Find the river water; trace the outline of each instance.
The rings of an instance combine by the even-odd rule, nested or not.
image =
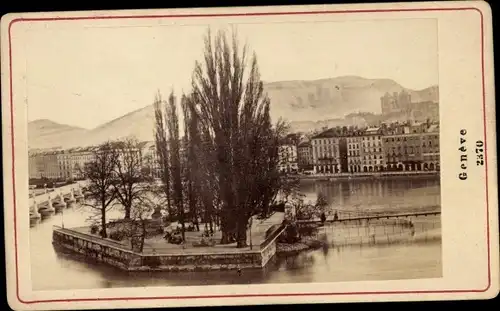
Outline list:
[[[320,282],[375,280],[390,280],[416,278],[438,278],[442,275],[441,250],[440,239],[408,243],[366,245],[362,246],[333,246],[286,257],[275,257],[264,269],[243,271],[240,276],[234,271],[189,272],[169,273],[125,273],[115,268],[81,261],[71,255],[56,253],[51,244],[53,225],[69,227],[84,225],[89,213],[81,208],[75,207],[64,210],[64,214],[56,214],[33,225],[30,230],[31,268],[33,290],[112,288],[124,287],[246,284]],[[385,209],[418,210],[440,205],[440,186],[438,178],[424,178],[420,177],[370,180],[320,181],[302,181],[301,188],[307,199],[315,200],[318,192],[323,192],[326,196],[331,210],[356,210]],[[431,228],[440,228],[439,216],[434,221]],[[118,213],[109,216],[119,218]],[[327,236],[329,229],[323,229]]]

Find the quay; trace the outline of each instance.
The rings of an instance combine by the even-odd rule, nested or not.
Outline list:
[[[440,177],[440,171],[380,171],[378,172],[366,172],[344,173],[329,173],[311,174],[298,174],[290,175],[291,178],[307,179],[314,180],[336,180],[340,179],[344,180],[355,179],[369,179],[395,177],[415,177],[419,176],[426,177]]]
[[[99,237],[88,233],[88,227],[69,228],[54,227],[52,244],[55,248],[82,256],[87,260],[108,264],[125,271],[197,271],[263,268],[276,253],[277,238],[286,230],[283,224],[284,214],[276,212],[267,219],[262,221],[257,220],[253,222],[251,233],[248,238],[252,247],[236,248],[235,244],[197,247],[190,245],[187,238],[187,245],[180,245],[170,244],[161,238],[151,241],[146,240],[145,246],[142,252],[133,251],[130,246],[125,243]]]

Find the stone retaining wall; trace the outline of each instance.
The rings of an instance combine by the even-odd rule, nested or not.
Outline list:
[[[185,254],[160,254],[146,255],[134,252],[117,243],[91,236],[85,236],[80,233],[74,233],[67,229],[59,229],[55,228],[53,231],[53,243],[54,247],[59,248],[82,255],[86,258],[111,265],[118,268],[129,271],[195,271],[263,268],[276,253],[276,240],[279,235],[274,235],[268,239],[262,248],[258,247],[253,251],[246,251],[239,253],[221,253]]]

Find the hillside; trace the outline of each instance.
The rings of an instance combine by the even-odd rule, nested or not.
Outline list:
[[[344,76],[335,78],[310,81],[289,81],[266,83],[264,87],[271,100],[271,113],[273,119],[283,118],[289,121],[293,131],[300,131],[304,132],[334,126],[364,125],[373,123],[380,119],[380,97],[386,93],[399,92],[404,88],[393,80],[383,79],[369,79],[353,76]],[[48,120],[38,120],[29,123],[29,148],[46,148],[59,146],[66,147],[90,145],[97,144],[109,139],[116,139],[133,135],[142,140],[153,140],[154,134],[154,105],[149,105],[104,124],[94,129],[89,130],[58,124]],[[438,101],[438,87],[434,86],[421,90],[414,90],[404,89],[411,94],[413,102],[430,101]]]
[[[63,146],[67,145],[70,141],[77,141],[83,137],[84,137],[88,130],[78,127],[58,123],[45,119],[40,119],[28,123],[28,134],[29,148],[43,148]]]
[[[381,113],[380,102],[380,97],[387,93],[400,92],[404,89],[410,93],[413,102],[438,101],[438,88],[434,86],[421,90],[406,89],[394,81],[387,79],[369,79],[353,76],[344,76],[335,78],[310,81],[290,81],[267,83],[265,89],[272,101],[272,111],[273,115],[285,116],[289,121],[306,121],[342,118],[347,114],[359,111],[377,113]]]
[[[154,136],[154,105],[149,105],[106,123],[89,131],[81,141],[74,144],[75,146],[82,145],[96,145],[109,139],[113,140],[133,136],[142,141],[149,140],[153,140]]]

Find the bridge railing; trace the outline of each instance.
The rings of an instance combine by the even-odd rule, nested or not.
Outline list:
[[[344,210],[335,210],[328,215],[330,216],[334,215],[335,211],[337,211],[338,218],[354,218],[359,217],[376,216],[380,216],[389,215],[387,216],[402,214],[408,213],[407,214],[415,213],[434,212],[439,211],[440,206],[434,206],[419,208],[412,208],[405,211],[400,210],[396,209],[386,210],[374,210],[368,211]]]
[[[440,222],[428,222],[416,223],[403,219],[398,219],[397,221],[380,223],[370,223],[362,225],[358,224],[348,223],[327,224],[319,228],[313,232],[313,236],[317,239],[321,236],[334,243],[347,243],[352,240],[361,239],[376,238],[384,240],[389,240],[392,238],[400,238],[404,236],[420,236],[425,238],[433,235],[440,236],[439,230],[441,226]]]

